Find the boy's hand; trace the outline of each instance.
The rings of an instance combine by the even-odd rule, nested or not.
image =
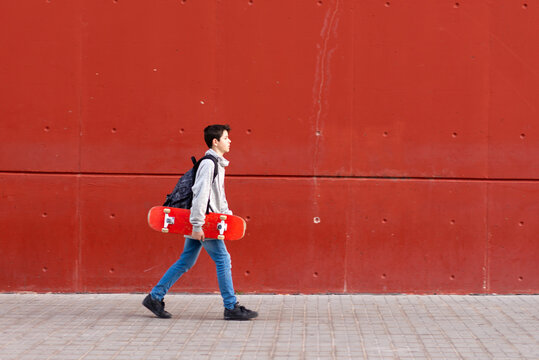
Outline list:
[[[199,232],[193,231],[191,237],[196,240],[203,241],[204,241],[205,237],[204,232],[202,231]]]

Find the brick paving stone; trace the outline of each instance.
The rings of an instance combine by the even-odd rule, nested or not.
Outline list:
[[[0,294],[0,359],[83,359],[88,360],[117,359],[315,359],[539,359],[539,296],[467,296],[445,295],[435,296],[401,295],[242,295],[241,302],[261,314],[257,320],[245,322],[223,322],[222,301],[219,295],[166,295],[167,308],[173,315],[173,319],[158,319],[140,305],[144,294],[26,294]]]

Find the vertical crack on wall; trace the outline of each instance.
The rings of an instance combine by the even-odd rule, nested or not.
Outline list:
[[[224,54],[224,45],[225,41],[224,36],[224,29],[225,27],[224,18],[220,11],[221,2],[217,1],[214,6],[213,27],[214,37],[213,35],[214,42],[211,50],[212,54],[213,83],[209,91],[209,96],[211,100],[209,112],[210,116],[216,119],[220,118],[219,113],[221,109],[220,94],[219,84],[226,83],[223,81],[226,64],[223,64],[223,59],[218,62],[218,54]]]
[[[314,140],[313,173],[313,201],[315,216],[319,216],[320,209],[319,202],[318,168],[320,144],[320,139],[323,135],[322,128],[322,118],[325,110],[324,103],[331,77],[330,64],[331,57],[337,47],[336,43],[331,49],[330,46],[330,41],[333,35],[336,39],[336,32],[338,24],[339,0],[336,0],[334,8],[329,8],[325,15],[323,25],[320,33],[321,39],[321,44],[317,44],[318,53],[314,77],[313,92],[313,108]]]

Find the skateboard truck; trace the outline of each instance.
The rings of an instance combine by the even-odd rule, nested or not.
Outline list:
[[[228,218],[227,217],[226,215],[222,215],[220,216],[221,222],[217,224],[217,229],[219,232],[218,239],[220,240],[224,240],[225,238],[224,233],[227,229],[227,223],[224,221]]]
[[[171,210],[167,208],[163,209],[164,214],[165,212],[164,223],[163,228],[160,230],[164,233],[168,233],[169,232],[168,225],[170,225],[174,224],[175,220],[175,217],[172,217],[167,214],[169,214]]]

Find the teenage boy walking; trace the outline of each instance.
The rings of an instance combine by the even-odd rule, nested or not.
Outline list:
[[[229,137],[230,127],[226,125],[212,125],[204,128],[204,138],[209,150],[205,153],[217,159],[218,173],[214,180],[214,162],[210,159],[205,159],[200,163],[192,190],[193,196],[190,221],[193,226],[193,231],[191,237],[186,237],[183,251],[180,257],[168,270],[143,301],[143,305],[160,318],[170,318],[171,314],[164,309],[165,305],[163,298],[173,284],[187,271],[194,266],[202,247],[206,250],[216,265],[218,283],[224,305],[224,320],[246,320],[258,317],[256,312],[239,305],[235,296],[231,272],[231,259],[223,240],[213,239],[206,239],[202,227],[205,221],[206,211],[228,214],[232,214],[227,204],[224,185],[225,169],[230,163],[223,156],[230,151],[231,141]]]

